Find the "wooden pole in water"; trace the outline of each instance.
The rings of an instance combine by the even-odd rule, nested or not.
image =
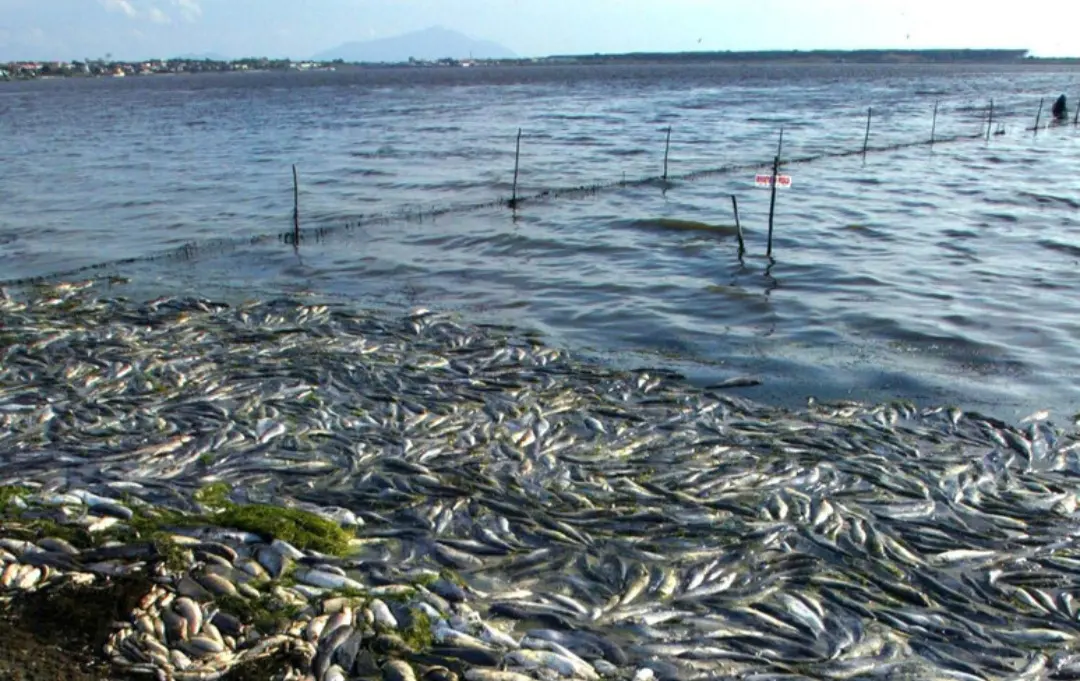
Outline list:
[[[935,101],[934,109],[933,111],[932,128],[930,142],[930,146],[932,150],[934,142],[936,130],[936,120],[938,111],[939,103],[938,101]]]
[[[736,225],[739,248],[739,255],[740,259],[744,255],[745,251],[744,239],[740,221],[736,195],[731,195],[731,197]]]
[[[1044,98],[1041,98],[1036,120],[1033,132],[1034,135],[1037,135],[1039,125],[1041,118],[1041,112],[1043,108],[1044,104]]]
[[[988,142],[990,138],[991,134],[991,130],[993,121],[993,100],[991,97],[989,105],[987,126],[986,135],[986,141]]]
[[[510,208],[516,208],[517,204],[517,198],[516,193],[518,180],[519,170],[520,146],[522,134],[521,128],[520,127],[517,134],[516,143],[515,160],[513,180],[512,191],[512,198],[510,202]]]
[[[780,157],[776,156],[774,159],[771,186],[771,191],[769,215],[768,227],[767,250],[767,256],[771,257],[773,236],[774,216],[776,198],[777,182],[779,167]]]
[[[1076,126],[1080,120],[1080,99],[1075,106],[1074,121],[1074,126]]]
[[[295,164],[292,165],[292,170],[294,185],[294,235],[294,245],[299,245],[299,217],[298,194],[298,181],[297,168]]]
[[[872,111],[872,107],[868,107],[868,114],[867,119],[866,130],[864,138],[863,154],[864,158],[867,152],[868,146],[868,140],[870,132],[871,125]]]
[[[663,173],[662,179],[666,182],[668,178],[669,152],[672,127],[668,126],[666,133],[666,138],[664,158]]]

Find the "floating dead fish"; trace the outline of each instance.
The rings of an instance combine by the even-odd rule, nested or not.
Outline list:
[[[219,678],[244,662],[281,655],[290,678],[390,678],[396,681],[490,681],[630,679],[771,678],[783,673],[838,679],[874,674],[910,678],[1073,674],[1080,581],[1076,479],[1080,471],[1080,438],[1039,411],[1015,426],[954,408],[814,402],[799,412],[772,409],[721,391],[758,383],[742,376],[699,390],[673,374],[651,370],[624,372],[585,363],[511,330],[467,324],[427,309],[403,318],[273,300],[230,307],[199,299],[162,299],[149,304],[94,298],[94,287],[47,288],[3,300],[0,316],[6,350],[0,372],[0,596],[151,574],[152,589],[117,627],[101,653],[125,668],[169,678]]]

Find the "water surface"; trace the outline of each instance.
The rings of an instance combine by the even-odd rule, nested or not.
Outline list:
[[[176,293],[233,298],[307,292],[350,305],[427,306],[537,329],[551,342],[619,363],[673,366],[704,385],[747,374],[763,383],[737,392],[764,401],[798,406],[809,396],[879,400],[905,396],[926,403],[951,402],[1010,418],[1047,405],[1063,416],[1080,409],[1077,294],[1080,275],[1080,130],[1067,126],[1030,133],[1041,97],[1080,92],[1080,70],[1044,67],[667,65],[358,71],[333,73],[201,75],[0,84],[0,117],[7,135],[0,149],[0,279],[11,280],[162,253],[192,242],[213,247],[99,270],[132,278],[125,295]],[[515,134],[522,127],[521,193],[661,174],[665,128],[672,126],[670,173],[770,161],[784,127],[784,158],[860,149],[872,105],[871,147],[928,139],[937,102],[936,136],[969,135],[983,130],[989,98],[1007,134],[982,141],[912,147],[789,166],[794,183],[777,198],[773,260],[764,257],[769,192],[753,186],[753,171],[638,185],[526,205],[515,214],[499,208],[341,228],[363,216],[491,201],[511,194]],[[271,237],[292,227],[292,163],[299,165],[304,242],[299,252]],[[730,195],[737,195],[749,253],[738,259]]]

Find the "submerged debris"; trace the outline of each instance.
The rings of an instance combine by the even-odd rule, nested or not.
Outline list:
[[[1080,440],[1041,413],[1015,426],[957,409],[844,403],[786,412],[684,384],[679,377],[655,371],[620,372],[583,364],[527,338],[421,309],[399,320],[277,300],[232,307],[203,300],[163,299],[144,304],[95,298],[91,289],[70,283],[0,300],[0,523],[0,592],[11,602],[143,578],[142,594],[122,612],[98,651],[120,671],[164,678],[386,679],[390,681],[677,680],[724,678],[1076,678],[1080,673],[1080,548],[1076,544]]]

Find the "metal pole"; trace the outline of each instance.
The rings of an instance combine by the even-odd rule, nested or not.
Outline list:
[[[872,111],[872,107],[868,107],[868,112],[866,130],[864,138],[863,156],[865,157],[866,153],[867,153],[868,141],[871,125]]]
[[[517,197],[516,193],[517,189],[519,170],[520,146],[522,134],[521,128],[519,128],[516,141],[515,161],[512,190],[512,198],[510,204],[510,208],[516,208],[517,204]]]
[[[930,142],[930,146],[932,150],[934,142],[936,129],[936,120],[938,112],[939,102],[935,100],[932,123],[932,128]]]
[[[739,247],[739,256],[742,257],[745,252],[745,247],[743,234],[740,221],[737,200],[736,196],[732,195],[731,197],[735,219],[737,232],[737,236]]]
[[[294,245],[299,245],[299,219],[298,196],[298,179],[297,168],[295,164],[293,164],[292,169],[294,184]]]
[[[663,171],[663,179],[666,183],[668,176],[668,168],[670,143],[672,127],[668,125],[666,136]]]
[[[780,158],[779,156],[774,157],[771,187],[771,191],[769,215],[768,228],[767,251],[767,256],[771,257],[772,251],[774,216],[776,198],[777,182]]]

